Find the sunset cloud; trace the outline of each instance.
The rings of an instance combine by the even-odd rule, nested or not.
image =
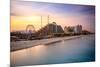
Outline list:
[[[36,2],[28,1],[15,0],[11,0],[11,29],[13,30],[17,29],[15,27],[14,23],[16,23],[16,25],[20,25],[20,27],[22,22],[23,24],[23,28],[20,28],[16,30],[24,30],[25,26],[28,24],[32,24],[36,26],[35,28],[38,30],[40,27],[40,21],[41,23],[40,19],[41,20],[40,18],[42,15],[43,19],[43,25],[46,25],[47,23],[47,17],[49,14],[50,18],[50,23],[54,21],[58,24],[62,26],[62,27],[67,26],[73,26],[79,24],[81,24],[83,27],[83,29],[88,29],[86,30],[93,31],[94,33],[95,29],[95,8],[94,6],[84,5],[77,5],[67,4],[47,3]],[[35,19],[36,18],[38,19]]]

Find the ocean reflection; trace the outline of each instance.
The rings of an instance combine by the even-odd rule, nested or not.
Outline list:
[[[83,36],[80,38],[79,38],[72,40],[65,41],[63,40],[60,42],[54,44],[48,45],[40,45],[30,48],[17,51],[13,52],[11,52],[11,63],[12,67],[14,64],[14,66],[21,65],[30,65],[45,64],[49,64],[60,63],[64,63],[77,62],[92,61],[96,60],[95,59],[95,36],[93,35],[86,35],[88,36]]]

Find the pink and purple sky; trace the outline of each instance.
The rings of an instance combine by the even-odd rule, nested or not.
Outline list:
[[[59,25],[63,26],[61,27],[64,28],[64,26],[74,26],[79,24],[83,26],[83,29],[93,32],[95,32],[95,6],[86,5],[82,5],[66,4],[51,3],[39,2],[28,1],[16,0],[11,0],[11,31],[25,30],[26,26],[29,24],[34,25],[35,29],[37,30],[41,28],[41,15],[42,17],[43,26],[45,26],[46,25],[48,20],[47,19],[48,14],[50,17],[50,23],[55,22]]]

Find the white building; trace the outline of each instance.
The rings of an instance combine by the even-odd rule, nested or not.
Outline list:
[[[74,27],[74,33],[81,33],[82,31],[82,25],[78,25]]]

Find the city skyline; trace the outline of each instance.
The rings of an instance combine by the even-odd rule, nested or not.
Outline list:
[[[29,24],[34,25],[35,29],[38,30],[41,28],[41,15],[42,17],[42,23],[43,21],[42,25],[44,26],[46,25],[48,21],[47,18],[49,14],[50,18],[49,22],[51,22],[49,23],[55,22],[59,25],[61,25],[63,29],[66,26],[74,26],[79,24],[82,25],[83,29],[85,29],[92,32],[95,32],[95,7],[93,6],[84,5],[80,5],[64,4],[59,4],[55,3],[57,4],[52,3],[36,2],[29,1],[25,2],[27,1],[13,0],[11,2],[11,31],[24,30],[25,30],[26,26]]]

